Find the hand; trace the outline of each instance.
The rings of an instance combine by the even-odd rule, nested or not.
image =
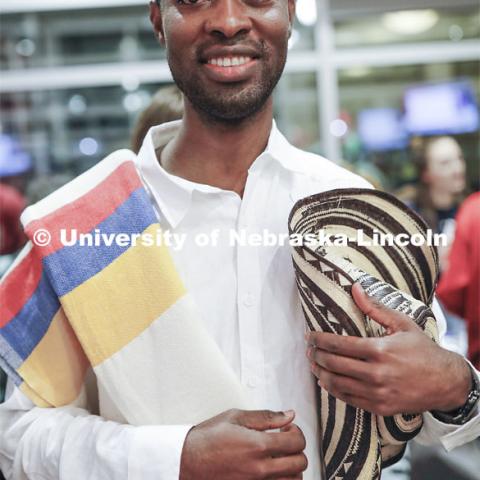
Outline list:
[[[307,467],[307,459],[303,452],[305,448],[305,438],[299,427],[292,423],[295,415],[293,411],[284,412],[229,410],[192,428],[186,438],[182,452],[180,470],[180,480],[213,480],[302,479],[302,473]],[[280,429],[280,432],[267,432],[274,429]]]
[[[387,336],[376,338],[364,338],[317,332],[307,333],[307,339],[310,346],[306,353],[311,362],[312,371],[318,379],[318,384],[336,397],[349,404],[379,415],[386,416],[402,413],[419,413],[430,410],[449,411],[459,408],[466,402],[471,386],[471,378],[468,366],[461,356],[443,349],[423,333],[421,329],[406,315],[388,308],[368,296],[359,284],[353,284],[352,293],[356,304],[363,312],[386,328]]]

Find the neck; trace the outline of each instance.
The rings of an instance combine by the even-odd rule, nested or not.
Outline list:
[[[194,109],[187,99],[185,99],[185,111],[181,127],[174,138],[166,145],[161,154],[161,164],[168,172],[194,182],[206,184],[235,192],[242,196],[245,186],[248,169],[254,161],[266,148],[272,125],[273,106],[271,97],[262,109],[253,116],[236,123],[223,123],[216,121],[208,121]]]
[[[455,199],[456,195],[450,192],[439,189],[432,188],[430,191],[430,196],[432,204],[436,209],[446,210],[454,206]]]

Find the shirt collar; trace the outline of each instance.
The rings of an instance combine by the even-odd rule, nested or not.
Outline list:
[[[137,157],[137,164],[148,189],[153,196],[162,214],[172,228],[176,228],[188,211],[192,200],[192,196],[195,191],[206,193],[222,192],[222,189],[204,184],[195,183],[168,173],[160,164],[157,158],[156,149],[160,148],[165,145],[174,137],[181,125],[181,120],[179,120],[152,127],[148,132]],[[266,149],[253,163],[248,172],[258,171],[264,163],[264,159],[272,159],[287,170],[295,170],[295,149],[278,130],[274,120]]]
[[[265,155],[279,163],[284,168],[288,170],[295,171],[296,169],[295,160],[296,150],[294,146],[290,144],[283,134],[279,130],[274,119],[272,124],[272,128],[266,148],[262,155]]]

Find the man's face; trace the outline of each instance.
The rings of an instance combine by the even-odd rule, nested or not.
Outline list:
[[[174,80],[197,111],[216,121],[233,122],[245,119],[261,109],[270,96],[282,73],[286,60],[288,40],[294,12],[294,0],[162,0],[161,8],[154,4],[151,8],[151,19],[157,33],[166,46],[168,61]]]

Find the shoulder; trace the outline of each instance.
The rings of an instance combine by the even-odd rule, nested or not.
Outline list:
[[[468,211],[466,212],[476,211],[478,214],[478,209],[480,206],[480,192],[475,192],[467,197],[464,201],[460,208],[460,211]]]
[[[28,207],[23,213],[21,217],[21,221],[24,226],[33,221],[46,216],[91,194],[93,196],[99,194],[107,188],[109,183],[116,182],[131,181],[135,171],[135,165],[136,155],[128,149],[122,149],[114,152],[103,159],[88,170],[53,192],[41,200]]]
[[[370,182],[359,175],[338,164],[319,155],[299,149],[292,146],[290,151],[292,159],[291,163],[292,169],[297,173],[307,178],[310,182],[317,183],[322,187],[329,187],[321,189],[347,188],[373,188]]]
[[[479,229],[478,213],[480,208],[480,192],[476,192],[467,197],[461,205],[458,211],[456,219],[459,227],[463,226],[468,229],[473,228]]]

